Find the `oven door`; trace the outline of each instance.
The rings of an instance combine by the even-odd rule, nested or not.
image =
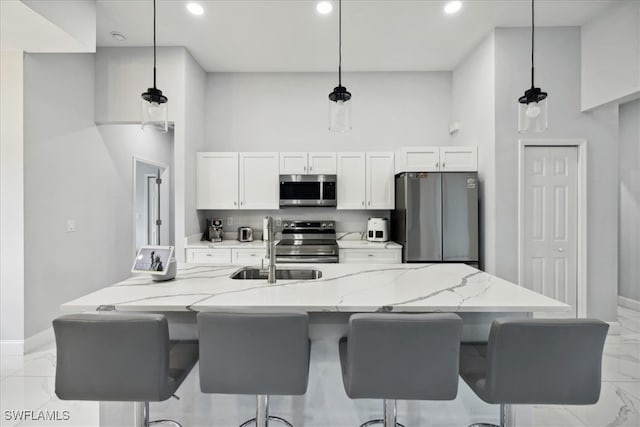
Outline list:
[[[327,175],[280,175],[280,207],[297,206],[336,206],[335,183],[335,176]]]

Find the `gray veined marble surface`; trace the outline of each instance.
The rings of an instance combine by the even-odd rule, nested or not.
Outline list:
[[[121,310],[162,311],[202,311],[225,308],[257,308],[265,310],[300,309],[310,312],[369,312],[384,311],[429,312],[435,311],[488,313],[495,312],[563,312],[570,309],[567,305],[463,264],[383,264],[379,265],[337,264],[319,264],[278,266],[281,268],[315,268],[322,271],[322,279],[293,281],[281,280],[271,286],[263,280],[234,280],[229,277],[240,266],[215,266],[184,264],[179,267],[176,280],[155,283],[145,276],[134,277],[61,305],[63,312],[93,310],[102,305],[109,305]]]

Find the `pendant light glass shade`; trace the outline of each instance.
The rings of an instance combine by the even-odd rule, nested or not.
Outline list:
[[[548,127],[548,102],[547,98],[548,94],[539,88],[535,87],[534,82],[535,69],[534,62],[535,21],[534,6],[534,0],[531,1],[531,17],[532,21],[531,32],[531,87],[525,91],[523,96],[518,99],[518,132],[522,133],[529,132],[544,132]]]
[[[153,128],[161,132],[166,133],[168,130],[168,106],[167,99],[160,90],[153,88],[149,88],[148,91],[142,94],[141,105],[142,129]]]
[[[341,81],[341,0],[339,2],[339,50],[338,85],[329,95],[329,130],[336,132],[347,132],[351,130],[351,93],[347,91],[346,87],[342,86]]]
[[[339,86],[333,89],[335,90],[329,95],[329,108],[330,130],[336,132],[346,132],[351,130],[351,94],[347,91],[345,87]]]
[[[153,87],[148,89],[141,96],[141,125],[143,130],[147,128],[153,128],[164,133],[168,132],[168,107],[167,103],[168,99],[156,86],[156,0],[153,0]]]

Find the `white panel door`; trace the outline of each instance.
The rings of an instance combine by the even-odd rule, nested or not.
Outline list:
[[[280,152],[280,173],[284,175],[289,174],[296,175],[303,174],[307,174],[308,168],[307,152]]]
[[[197,152],[196,209],[238,209],[238,153],[234,152]]]
[[[571,315],[575,318],[577,299],[577,230],[578,216],[577,193],[578,173],[577,164],[577,147],[549,147],[525,147],[524,198],[524,281],[524,286],[542,294],[570,304],[573,308]]]
[[[477,147],[473,146],[452,146],[448,147],[440,147],[440,171],[473,172],[477,171]]]
[[[352,152],[350,153],[337,153],[337,209],[365,209],[366,199],[366,187],[365,182],[366,176],[365,169],[365,154],[362,152]]]
[[[394,209],[395,205],[394,160],[394,152],[383,152],[377,153],[368,152],[366,155],[366,188],[367,200],[366,209]]]
[[[278,153],[268,152],[266,153],[239,153],[240,175],[240,209],[279,209],[279,158]]]
[[[440,153],[440,147],[436,146],[420,146],[418,147],[403,147],[399,150],[396,162],[395,173],[408,172],[428,172],[439,171]]]
[[[308,173],[316,175],[335,175],[337,170],[336,153],[334,152],[309,152],[308,155]]]

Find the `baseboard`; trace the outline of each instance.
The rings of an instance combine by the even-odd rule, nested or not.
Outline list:
[[[53,343],[55,340],[54,332],[52,326],[27,338],[24,342],[24,352],[25,354],[29,353],[46,345]]]
[[[609,324],[609,328],[608,335],[620,335],[620,326],[619,322],[615,321],[608,321],[607,324]]]
[[[640,301],[626,297],[618,296],[618,305],[623,307],[637,311],[640,311]]]
[[[3,355],[24,355],[24,340],[2,340],[0,343],[0,353]]]

